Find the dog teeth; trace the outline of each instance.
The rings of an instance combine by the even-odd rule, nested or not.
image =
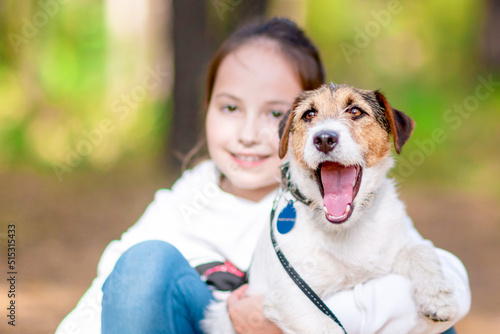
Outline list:
[[[325,207],[327,206],[323,206],[323,211],[324,209],[325,214],[331,216],[327,208]]]
[[[324,213],[329,217],[333,219],[339,219],[343,217],[347,217],[352,209],[352,205],[350,204],[348,204],[345,211],[341,216],[337,217],[332,215],[328,210],[326,206],[323,206]]]
[[[346,208],[345,214],[342,216],[346,216],[349,215],[349,214],[351,210],[351,204],[348,204]]]

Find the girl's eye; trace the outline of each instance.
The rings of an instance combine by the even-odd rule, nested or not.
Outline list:
[[[316,116],[317,112],[317,110],[313,109],[309,109],[303,114],[302,119],[308,122],[312,121],[312,119]]]
[[[237,107],[234,105],[227,105],[223,107],[223,110],[226,110],[230,112],[233,112],[237,110]]]
[[[353,116],[354,116],[355,119],[360,117],[366,114],[360,109],[356,107],[354,107],[352,108],[347,110],[346,112],[347,112]]]
[[[271,114],[273,118],[279,118],[283,116],[283,113],[282,112],[277,110],[273,110],[272,112],[271,110]]]

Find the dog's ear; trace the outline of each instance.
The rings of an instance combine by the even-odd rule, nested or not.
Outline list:
[[[415,122],[411,118],[401,111],[398,110],[391,107],[387,101],[384,95],[378,91],[374,91],[375,95],[380,105],[383,109],[391,131],[394,143],[395,150],[399,155],[403,146],[409,139],[413,132],[415,126]]]
[[[288,146],[289,138],[295,113],[295,110],[302,101],[309,96],[310,92],[306,91],[300,94],[295,100],[292,106],[292,109],[285,114],[284,118],[280,121],[279,128],[279,136],[280,140],[279,151],[279,158],[282,159],[285,157],[288,150]]]
[[[279,136],[280,140],[279,151],[279,158],[282,159],[284,158],[288,150],[288,148],[289,136],[293,119],[293,111],[289,110],[280,122],[279,127]],[[295,102],[294,105],[295,107]]]

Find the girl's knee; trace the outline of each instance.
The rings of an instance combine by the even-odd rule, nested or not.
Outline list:
[[[170,262],[185,261],[183,256],[178,249],[169,243],[159,240],[149,240],[137,244],[128,249],[120,258],[117,263],[123,264],[123,263],[137,267],[137,265],[142,266],[149,264],[167,264]]]
[[[106,287],[113,286],[119,289],[141,289],[147,284],[150,288],[157,284],[164,284],[177,276],[179,271],[183,271],[191,269],[188,263],[180,252],[173,246],[169,243],[157,240],[152,240],[139,243],[130,248],[120,257],[105,284]]]
[[[168,287],[187,271],[193,270],[179,251],[173,246],[166,242],[155,240],[138,243],[126,251],[119,259],[103,286],[103,304],[109,302],[118,303],[123,302],[128,304],[134,299],[148,298],[159,294],[163,294]]]
[[[134,324],[139,324],[142,330],[151,324],[143,324],[150,319],[165,319],[165,324],[172,319],[182,324],[179,320],[187,317],[188,321],[198,322],[203,316],[203,309],[213,298],[205,284],[200,279],[198,274],[175,247],[168,243],[160,241],[146,241],[132,247],[121,256],[113,271],[103,285],[102,318],[103,327],[114,324],[117,319],[131,319]]]

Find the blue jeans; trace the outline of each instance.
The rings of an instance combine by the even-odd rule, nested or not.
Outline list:
[[[207,286],[200,278],[199,274],[193,269],[182,255],[174,246],[162,241],[146,241],[133,246],[123,254],[117,262],[114,269],[104,284],[103,289],[102,313],[101,320],[103,334],[156,333],[183,334],[202,333],[199,324],[205,308],[213,298]]]

